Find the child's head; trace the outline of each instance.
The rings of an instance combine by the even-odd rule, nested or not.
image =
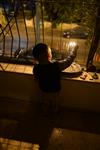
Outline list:
[[[40,62],[41,61],[47,61],[51,60],[52,57],[51,50],[47,45],[43,43],[40,43],[36,45],[33,49],[33,55],[36,60]]]

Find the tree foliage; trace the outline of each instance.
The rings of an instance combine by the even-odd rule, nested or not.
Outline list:
[[[63,1],[59,0],[51,1],[44,0],[44,7],[47,14],[49,20],[53,22],[52,23],[57,25],[57,24],[65,22],[66,23],[73,23],[73,22],[87,27],[87,30],[91,32],[91,30],[93,30],[95,23],[97,12],[97,10],[99,6],[99,1],[97,0],[75,0],[77,1],[73,0],[69,1],[70,0],[61,0]]]

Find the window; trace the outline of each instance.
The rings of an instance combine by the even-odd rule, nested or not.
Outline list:
[[[28,62],[32,63],[33,62],[32,51],[33,46],[38,42],[44,42],[48,44],[52,48],[53,56],[54,59],[61,59],[65,57],[67,53],[68,47],[71,41],[72,42],[76,42],[79,46],[79,48],[76,60],[79,64],[86,65],[93,35],[95,24],[97,13],[98,6],[95,1],[93,2],[91,1],[83,2],[80,0],[76,2],[72,1],[71,2],[61,1],[45,1],[47,0],[41,1],[32,1],[34,0],[26,1],[20,1],[14,0],[14,1],[10,3],[10,2],[5,5],[5,3],[1,2],[0,7],[0,18],[2,18],[0,24],[0,59],[5,60],[15,61],[17,64],[19,61],[23,61],[23,63]],[[98,49],[95,55],[94,59],[98,64],[99,62],[99,58],[98,60],[97,52],[99,51],[99,47],[98,45]]]

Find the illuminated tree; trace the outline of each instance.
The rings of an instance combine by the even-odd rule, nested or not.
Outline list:
[[[98,0],[84,0],[86,1],[80,0],[75,0],[77,1],[73,0],[69,1],[68,0],[64,0],[60,1],[62,0],[50,1],[44,0],[44,4],[45,10],[47,14],[49,22],[50,20],[54,26],[55,24],[55,28],[59,23],[64,22],[68,23],[72,23],[74,22],[87,27],[88,31],[93,30],[96,18],[97,11],[98,5]]]

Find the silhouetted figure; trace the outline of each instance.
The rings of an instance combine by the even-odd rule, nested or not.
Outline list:
[[[33,55],[37,62],[37,64],[35,64],[33,69],[33,73],[38,82],[41,93],[41,103],[43,104],[42,106],[45,111],[52,109],[56,112],[58,109],[58,104],[57,100],[59,95],[59,91],[61,90],[61,72],[65,69],[71,65],[74,60],[75,59],[78,47],[78,46],[75,45],[74,47],[72,46],[69,47],[69,53],[66,59],[58,61],[53,61],[52,58],[52,54],[51,50],[49,46],[43,43],[38,43],[33,49]]]

